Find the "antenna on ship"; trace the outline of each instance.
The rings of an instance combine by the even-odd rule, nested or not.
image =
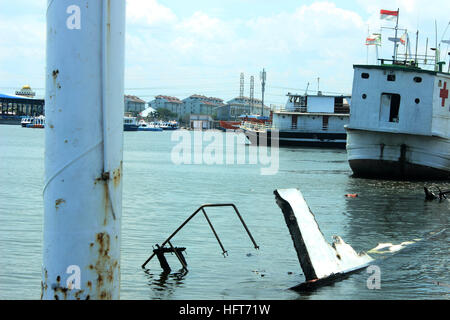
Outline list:
[[[449,65],[448,72],[450,72],[450,51],[449,53],[448,48],[450,44],[450,39],[448,40],[444,40],[444,38],[447,32],[450,25],[450,20],[449,23],[448,23],[446,28],[443,34],[441,39],[441,43],[447,44],[447,48],[446,50],[449,56]]]
[[[305,95],[307,95],[308,89],[310,84],[308,81],[307,86],[305,91]]]
[[[399,9],[398,7],[397,13],[395,30],[395,34],[394,38],[397,40],[398,30],[399,13]],[[394,64],[397,58],[397,52],[398,44],[395,40],[394,45],[394,55],[393,60],[394,58]]]
[[[418,40],[419,30],[417,30],[416,35],[416,40],[415,55],[415,66],[418,66]]]
[[[437,21],[435,20],[435,54],[435,71],[438,71],[439,69],[440,56],[438,44],[437,26]],[[440,47],[440,44],[439,45]]]

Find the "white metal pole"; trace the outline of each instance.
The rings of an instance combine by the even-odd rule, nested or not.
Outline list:
[[[42,299],[118,299],[120,284],[120,255],[122,196],[123,99],[125,11],[125,1],[111,0],[48,0],[47,25],[46,103],[44,213],[44,235],[42,285]]]
[[[394,54],[393,58],[394,62],[395,63],[397,56],[397,43],[398,45],[397,39],[398,29],[399,13],[399,8],[397,11],[396,25],[395,30],[395,35],[394,40],[395,38],[394,45]]]

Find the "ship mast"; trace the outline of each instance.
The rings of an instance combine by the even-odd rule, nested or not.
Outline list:
[[[398,30],[399,12],[399,7],[397,11],[396,24],[395,29],[395,33],[394,40],[395,38],[394,47],[394,54],[393,56],[394,64],[397,58],[397,49],[398,45],[397,40]]]

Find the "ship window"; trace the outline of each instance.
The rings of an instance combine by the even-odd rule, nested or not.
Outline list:
[[[366,93],[365,95],[364,93],[362,96],[363,99],[366,99],[367,97]]]
[[[419,104],[420,103],[420,99],[418,98],[416,98],[415,101],[416,104]]]
[[[380,116],[380,120],[387,122],[397,123],[399,122],[399,118],[400,102],[401,98],[399,94],[385,93],[384,92],[381,96]]]
[[[363,79],[368,79],[370,75],[367,73],[362,73],[361,76]]]
[[[420,77],[414,77],[414,82],[419,83],[423,82],[422,81],[422,78]]]
[[[395,81],[395,75],[393,74],[389,74],[387,77],[387,81]]]

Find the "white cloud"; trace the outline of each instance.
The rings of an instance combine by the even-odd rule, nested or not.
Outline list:
[[[169,8],[159,4],[156,0],[127,0],[127,18],[129,23],[136,24],[138,23],[148,25],[154,25],[167,23],[170,24],[176,22],[177,18],[175,14]]]
[[[44,87],[43,83],[45,78],[45,41],[46,37],[45,28],[45,20],[32,15],[19,16],[11,17],[0,14],[0,30],[4,30],[0,39],[0,87],[19,87],[25,84],[29,84],[33,87]],[[44,92],[38,92],[41,96]]]
[[[231,96],[239,88],[239,72],[245,72],[246,76],[254,75],[256,80],[263,66],[268,72],[268,86],[306,86],[306,82],[315,82],[317,77],[321,77],[321,86],[332,91],[342,90],[348,92],[351,88],[352,64],[366,62],[366,48],[364,44],[368,26],[374,31],[378,31],[382,23],[379,18],[379,9],[395,10],[400,7],[400,24],[413,32],[420,27],[423,44],[426,36],[434,40],[434,18],[438,21],[440,36],[447,22],[450,3],[446,0],[433,0],[432,4],[424,0],[354,0],[355,7],[347,6],[343,9],[339,1],[317,1],[307,5],[299,4],[296,9],[282,11],[283,3],[276,7],[278,11],[259,16],[255,15],[245,19],[241,15],[225,16],[225,12],[231,12],[227,6],[235,6],[225,3],[222,10],[200,8],[189,16],[175,14],[168,0],[164,6],[157,0],[127,0],[126,81],[128,87],[158,87],[178,84],[179,89],[185,84],[201,87],[223,87],[214,85],[214,81],[231,83],[227,90]],[[29,82],[25,79],[42,76],[45,63],[45,0],[40,0],[39,5],[22,10],[16,15],[0,14],[0,30],[4,31],[0,40],[0,70],[3,86],[14,81]],[[386,40],[382,49],[391,54]],[[12,11],[16,6],[9,6]]]
[[[206,14],[200,11],[196,11],[191,17],[182,21],[177,25],[177,29],[184,32],[203,38],[210,40],[222,34],[225,23],[216,18],[210,17]]]
[[[148,32],[139,32],[132,35],[138,39],[127,42],[127,51],[138,59],[129,64],[137,64],[144,61],[148,64],[148,76],[155,75],[173,82],[185,81],[192,82],[192,76],[200,74],[207,79],[238,78],[241,71],[249,75],[253,74],[258,80],[258,73],[264,66],[269,72],[269,79],[272,84],[281,83],[288,85],[293,82],[306,84],[307,81],[314,81],[316,77],[323,75],[325,84],[327,76],[333,78],[330,74],[339,74],[339,89],[345,86],[347,92],[351,85],[352,64],[365,58],[364,40],[367,30],[364,20],[355,12],[343,9],[330,2],[317,2],[310,5],[303,5],[293,11],[245,20],[240,20],[232,17],[226,20],[217,18],[200,11],[184,19],[173,19],[171,24],[166,26],[161,34]],[[141,57],[137,57],[137,51]]]

